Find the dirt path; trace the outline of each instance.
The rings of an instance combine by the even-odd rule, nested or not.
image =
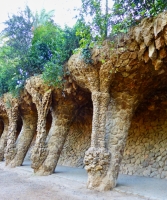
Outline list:
[[[55,176],[54,175],[43,177],[36,176],[30,172],[25,171],[18,169],[0,169],[0,200],[143,200],[146,198],[139,197],[132,195],[127,195],[124,193],[120,193],[115,191],[103,192],[97,192],[86,189],[85,184],[80,183],[76,181],[75,182],[71,180]]]

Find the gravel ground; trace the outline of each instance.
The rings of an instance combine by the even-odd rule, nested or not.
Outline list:
[[[85,184],[78,181],[71,180],[64,177],[59,177],[55,174],[48,176],[36,176],[30,171],[25,170],[21,167],[13,169],[9,169],[1,166],[0,167],[0,200],[146,200],[146,198],[141,197],[130,194],[123,193],[115,191],[102,192],[98,192],[86,189]]]

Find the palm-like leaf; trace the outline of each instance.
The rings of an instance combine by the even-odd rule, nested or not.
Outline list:
[[[51,21],[54,15],[54,12],[56,11],[52,10],[48,12],[47,13],[45,9],[42,9],[39,14],[37,11],[34,17],[34,19],[33,28],[35,29],[40,26],[43,25],[47,24],[46,23]]]

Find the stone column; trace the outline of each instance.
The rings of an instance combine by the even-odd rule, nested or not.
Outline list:
[[[118,176],[119,171],[121,163],[124,150],[128,133],[129,128],[131,123],[132,113],[132,108],[129,109],[117,111],[114,109],[117,112],[112,112],[113,118],[111,124],[111,132],[109,136],[109,148],[111,153],[112,151],[112,161],[110,164],[111,170],[110,168],[110,172],[107,173],[111,176],[111,188],[115,187]],[[115,115],[115,120],[114,118]]]
[[[125,146],[126,145],[126,141],[133,114],[136,104],[134,104],[135,100],[135,98],[128,95],[124,96],[123,94],[122,97],[123,97],[121,102],[117,103],[117,100],[112,100],[111,103],[108,114],[109,116],[107,123],[108,143],[108,148],[109,150],[112,154],[112,156],[108,172],[106,178],[108,178],[108,185],[110,188],[114,188],[116,186],[116,182],[118,177],[120,167]]]
[[[105,177],[107,172],[111,157],[110,153],[106,147],[106,143],[105,139],[106,135],[105,127],[106,123],[106,113],[110,99],[110,95],[109,93],[110,87],[114,74],[110,72],[112,68],[112,63],[107,63],[106,61],[103,65],[100,61],[104,55],[105,59],[108,57],[107,53],[103,52],[103,50],[96,49],[93,53],[92,51],[93,65],[86,65],[78,56],[80,55],[74,55],[70,58],[69,63],[69,69],[71,73],[75,78],[76,81],[82,86],[86,87],[90,91],[92,95],[93,109],[92,132],[91,137],[91,146],[85,154],[84,162],[85,164],[85,168],[88,173],[88,179],[87,188],[91,188],[104,190],[101,188],[101,183]]]
[[[18,112],[18,108],[19,104],[17,99],[12,99],[11,95],[8,99],[8,96],[6,101],[5,99],[5,108],[8,116],[9,122],[8,132],[7,137],[7,146],[5,152],[5,160],[7,166],[14,157],[15,157],[16,153],[16,144],[17,128]]]
[[[37,108],[38,117],[37,128],[37,132],[36,141],[34,147],[33,146],[31,157],[32,163],[31,167],[35,170],[39,168],[44,161],[48,153],[46,143],[47,132],[46,131],[46,118],[50,107],[51,101],[51,90],[46,91],[43,96],[38,93],[32,87],[31,91],[32,99],[35,104]]]
[[[41,166],[37,169],[35,169],[35,173],[39,175],[49,175],[53,173],[55,169],[57,164],[62,150],[67,136],[69,130],[70,124],[74,116],[74,102],[62,97],[57,104],[53,106],[51,111],[52,115],[52,123],[49,135],[50,137],[48,141],[48,153],[44,161]]]
[[[92,92],[93,109],[93,113],[92,130],[91,147],[94,148],[98,147],[103,148],[105,148],[105,131],[106,113],[107,109],[110,98],[110,96],[108,93],[98,92]]]
[[[110,99],[110,95],[108,93],[98,92],[92,92],[93,110],[92,132],[91,139],[91,146],[85,154],[84,162],[85,164],[85,169],[87,170],[88,174],[88,180],[87,187],[90,188],[98,188],[99,184],[106,175],[110,160],[110,153],[106,148],[106,143],[105,139],[106,135],[105,129],[106,121],[106,113],[108,105]]]
[[[0,139],[0,161],[3,161],[4,157],[4,154],[7,143],[7,141],[8,127],[9,123],[7,118],[5,118],[3,119],[4,129]]]
[[[116,186],[116,182],[118,175],[124,149],[126,143],[126,139],[130,125],[133,112],[134,108],[134,98],[127,95],[120,95],[120,98],[116,99],[112,99],[107,112],[106,131],[105,141],[106,147],[104,151],[100,151],[95,150],[90,153],[90,150],[87,151],[85,157],[85,162],[86,168],[88,172],[88,188],[97,190],[101,191],[106,190],[110,190]],[[100,126],[99,129],[100,131]]]
[[[10,168],[11,167],[21,166],[23,162],[27,152],[29,148],[34,135],[36,131],[37,117],[32,111],[29,115],[29,111],[28,109],[27,114],[22,115],[22,118],[23,124],[21,132],[18,137],[16,144],[16,154],[14,158],[9,164]]]

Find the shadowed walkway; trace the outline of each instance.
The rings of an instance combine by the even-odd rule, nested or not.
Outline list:
[[[146,199],[155,200],[167,200],[167,180],[165,179],[161,179],[151,178],[136,176],[122,175],[120,174],[117,182],[117,186],[114,190],[114,191],[123,192],[127,194],[133,194],[142,198],[145,197]],[[69,167],[63,166],[57,166],[55,173],[50,176],[54,176],[62,178],[67,180],[71,180],[80,183],[84,183],[84,185],[87,181],[87,174],[85,170],[86,169],[80,168]],[[28,172],[33,173],[33,169],[30,167],[30,163],[29,161],[25,161],[21,167],[19,167],[15,168],[21,172],[27,171],[25,172]],[[1,161],[0,165],[0,169],[3,169],[5,163]]]
[[[130,194],[134,194],[138,196],[145,197],[149,199],[166,200],[167,200],[167,180],[165,179],[159,179],[146,177],[134,176],[120,174],[118,178],[117,185],[117,187],[113,189],[113,190]],[[55,176],[59,176],[68,179],[84,183],[88,182],[87,181],[87,174],[85,170],[86,169],[68,167],[62,166],[58,166],[55,172],[56,172]]]

